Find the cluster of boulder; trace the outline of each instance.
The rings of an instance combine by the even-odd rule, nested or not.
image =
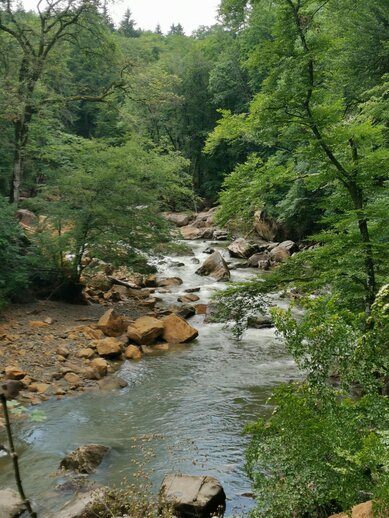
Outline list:
[[[115,498],[120,498],[119,492],[115,497],[115,492],[90,480],[84,476],[94,473],[110,452],[111,448],[100,444],[86,444],[67,454],[61,461],[59,466],[62,482],[56,486],[57,490],[77,492],[75,496],[59,511],[55,513],[55,518],[85,518],[95,516],[94,508],[102,504],[105,508],[109,508]],[[207,518],[221,516],[225,508],[226,495],[220,482],[212,476],[200,475],[167,474],[163,479],[158,497],[159,507],[173,512],[176,518]],[[18,493],[12,489],[8,488],[0,490],[0,518],[15,518],[23,513],[24,504]],[[68,478],[63,482],[63,476]],[[121,513],[120,516],[129,516]],[[49,518],[54,518],[51,514]]]
[[[4,380],[13,380],[22,382],[23,389],[20,395],[21,399],[30,403],[38,403],[52,396],[60,397],[72,391],[78,391],[93,387],[97,385],[102,389],[114,389],[126,386],[126,382],[117,377],[104,378],[115,370],[118,361],[125,360],[138,360],[145,354],[152,354],[167,350],[174,344],[186,343],[195,339],[199,333],[185,319],[173,312],[158,318],[146,315],[133,320],[117,314],[112,307],[104,313],[96,324],[82,325],[73,328],[66,333],[66,338],[74,346],[58,345],[53,354],[52,362],[53,368],[49,378],[37,380],[16,364],[6,366],[3,372]],[[36,325],[44,323],[39,321],[33,321]]]
[[[187,240],[206,239],[223,240],[227,239],[228,233],[224,230],[219,228],[215,225],[214,218],[217,208],[211,208],[209,210],[197,213],[174,213],[170,212],[164,213],[166,219],[180,228],[181,237]]]
[[[247,260],[239,265],[242,267],[246,266],[268,270],[273,266],[285,261],[292,255],[299,251],[299,247],[293,240],[287,240],[280,242],[257,242],[249,241],[244,238],[238,238],[231,243],[228,247],[228,250],[231,257],[244,259]]]
[[[236,239],[229,245],[228,250],[231,257],[244,259],[246,261],[241,263],[237,267],[257,267],[264,270],[268,270],[273,266],[285,261],[293,254],[299,251],[299,246],[293,241],[285,239],[286,232],[285,228],[274,220],[268,217],[264,211],[256,211],[254,215],[253,227],[251,232],[252,240],[241,237]],[[205,239],[218,241],[228,239],[228,232],[215,226],[214,219],[216,207],[207,211],[196,214],[182,213],[164,213],[166,219],[178,226],[182,239],[191,240]],[[217,262],[218,266],[211,269],[219,270],[222,263],[219,256],[213,256],[203,270],[200,269],[197,273],[207,275],[211,263]],[[213,276],[219,280],[229,280],[229,276],[226,270],[226,264],[222,265],[223,274],[216,274]]]

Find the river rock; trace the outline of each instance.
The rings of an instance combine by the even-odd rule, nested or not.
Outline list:
[[[76,353],[76,357],[86,359],[90,359],[95,353],[95,351],[91,348],[87,347],[89,348],[82,348]]]
[[[179,518],[191,518],[210,517],[213,513],[217,513],[225,508],[225,501],[226,497],[223,489],[220,483],[216,478],[208,476],[176,475],[166,475],[163,480],[160,491],[160,498],[164,505],[171,506],[175,515]]]
[[[180,305],[173,305],[169,306],[168,310],[173,313],[183,318],[183,319],[187,319],[195,315],[196,314],[195,307],[190,304],[184,304]]]
[[[104,313],[99,320],[97,326],[106,336],[112,337],[119,336],[125,333],[128,323],[127,319],[117,315],[112,308]]]
[[[70,386],[75,387],[73,388],[79,387],[82,383],[81,377],[77,374],[73,372],[69,372],[64,375],[64,378]]]
[[[91,361],[90,365],[92,368],[96,370],[100,378],[106,376],[108,371],[109,364],[108,363],[105,359],[101,358],[96,358]]]
[[[187,225],[195,218],[194,214],[183,213],[179,213],[165,212],[163,214],[166,219],[174,224],[179,227],[182,227]]]
[[[125,300],[128,298],[128,288],[124,286],[120,285],[114,285],[106,292],[105,292],[103,296],[104,300],[108,300],[114,302]]]
[[[186,321],[177,315],[171,314],[164,318],[163,321],[164,328],[162,336],[163,340],[169,343],[184,343],[189,342],[195,339],[198,335],[198,331],[187,323]]]
[[[180,228],[180,232],[183,239],[188,240],[193,240],[200,239],[202,238],[204,233],[203,229],[198,228],[192,225],[188,225]]]
[[[50,384],[46,383],[32,382],[28,387],[28,391],[30,392],[34,392],[42,394],[48,391],[49,387],[50,389]]]
[[[93,473],[100,464],[110,448],[103,445],[95,444],[89,444],[80,447],[66,455],[62,460],[60,464],[60,468],[63,469],[77,472],[87,474]]]
[[[20,367],[12,366],[7,366],[5,369],[5,378],[11,380],[18,380],[22,379],[26,376],[26,372],[19,368]]]
[[[269,255],[272,262],[278,263],[286,261],[292,254],[298,250],[297,244],[290,240],[281,243],[272,249]]]
[[[98,381],[98,385],[100,389],[100,390],[107,391],[115,391],[121,389],[122,389],[128,386],[128,384],[126,381],[119,377],[115,376],[116,377],[110,377],[104,378]]]
[[[112,337],[108,337],[101,340],[97,340],[93,341],[93,344],[96,348],[98,355],[104,357],[115,357],[121,355],[121,342],[116,339],[117,338]]]
[[[220,229],[215,229],[213,233],[213,239],[214,239],[218,241],[223,241],[228,239],[228,232],[225,231]]]
[[[3,382],[2,382],[0,386],[0,394],[4,395],[7,400],[11,400],[16,398],[21,390],[25,387],[24,386],[22,382],[18,380],[7,380]]]
[[[193,226],[199,228],[197,229],[208,228],[212,228],[212,232],[213,234],[214,220],[214,216],[217,209],[218,208],[212,208],[208,210],[198,213],[192,223]]]
[[[79,493],[58,512],[49,516],[48,518],[90,518],[96,514],[91,511],[91,507],[98,502],[103,502],[105,493],[109,489],[99,488],[99,489],[83,493]]]
[[[202,289],[199,287],[196,287],[192,288],[188,288],[183,291],[186,293],[196,293],[200,291]]]
[[[194,306],[196,307],[195,308],[196,314],[200,314],[203,315],[207,314],[208,306],[207,304],[198,304]]]
[[[144,283],[146,287],[157,287],[157,278],[156,274],[149,274],[151,275],[147,275],[144,280]]]
[[[353,507],[351,511],[351,515],[348,513],[344,512],[332,515],[328,518],[351,518],[366,518],[373,518],[374,514],[373,513],[373,508],[372,501],[368,501],[357,505]],[[378,517],[383,517],[383,515],[378,515]]]
[[[260,261],[269,261],[269,254],[266,252],[259,252],[261,253],[256,253],[249,257],[247,263],[249,267],[258,267]]]
[[[230,272],[227,264],[220,253],[221,252],[216,251],[207,258],[199,269],[195,273],[199,275],[206,276],[210,276],[218,281],[225,281],[230,280]]]
[[[192,293],[187,293],[189,294],[181,295],[177,298],[177,299],[178,302],[187,303],[199,301],[200,297]]]
[[[153,317],[149,316],[145,316],[139,318],[133,323],[128,326],[127,331],[127,337],[132,341],[139,345],[149,345],[155,343],[158,337],[162,335],[164,328],[163,322]]]
[[[238,238],[229,245],[228,248],[229,253],[232,257],[245,259],[253,255],[257,250],[256,244],[250,242],[243,238]]]
[[[140,349],[135,345],[130,344],[126,349],[124,353],[125,358],[128,359],[137,360],[141,359],[142,355],[142,353]]]
[[[168,278],[162,279],[157,282],[157,286],[160,287],[167,287],[181,285],[183,282],[181,278],[177,277],[171,277],[173,278]]]
[[[259,236],[267,241],[277,241],[284,239],[285,233],[285,229],[275,220],[267,216],[266,212],[262,210],[257,210],[254,215],[254,229]]]
[[[274,327],[274,324],[270,315],[256,315],[252,316],[249,316],[247,320],[247,324],[249,328],[254,328],[259,329],[266,328],[270,328]]]
[[[23,502],[18,493],[14,490],[10,488],[0,489],[0,518],[15,518],[19,516],[22,512],[24,508]]]

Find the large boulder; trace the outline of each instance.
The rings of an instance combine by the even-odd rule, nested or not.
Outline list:
[[[91,368],[95,370],[99,379],[107,375],[108,371],[109,364],[108,363],[105,359],[101,358],[96,358],[92,360],[90,364]]]
[[[223,488],[220,483],[216,478],[209,476],[175,475],[166,475],[163,480],[160,491],[161,502],[173,509],[174,515],[178,518],[208,518],[214,514],[224,510],[226,497]]]
[[[180,228],[180,232],[183,239],[188,240],[192,240],[201,239],[204,235],[204,229],[201,229],[196,227],[192,225],[187,225]]]
[[[142,355],[142,353],[139,347],[135,345],[131,344],[126,348],[126,349],[124,353],[125,358],[128,359],[133,360],[137,360],[141,359]]]
[[[163,214],[166,219],[172,223],[179,227],[182,227],[187,225],[194,219],[194,215],[193,214],[183,213],[177,213],[167,212]]]
[[[217,209],[218,208],[212,208],[206,211],[203,211],[197,214],[195,219],[192,223],[193,226],[199,228],[210,228],[214,226],[214,216]]]
[[[368,501],[357,505],[353,507],[351,511],[351,516],[349,513],[345,512],[339,513],[331,516],[328,518],[350,518],[348,517],[355,518],[372,518],[377,515],[373,514],[373,508],[372,501]],[[384,518],[384,515],[378,514],[376,518]]]
[[[111,358],[109,357],[115,357],[120,355],[122,351],[121,348],[121,342],[113,337],[108,337],[104,339],[92,341],[90,345],[95,347],[99,356]]]
[[[225,281],[230,280],[230,272],[227,264],[220,253],[221,252],[216,251],[207,258],[199,269],[195,273],[202,276],[210,276],[218,281]]]
[[[99,320],[97,326],[105,335],[111,337],[120,336],[125,333],[126,329],[128,325],[128,320],[125,318],[116,314],[113,309],[110,309],[104,313]]]
[[[16,213],[16,215],[21,226],[25,228],[30,228],[36,225],[37,225],[38,221],[39,221],[37,216],[32,212],[26,209],[18,209]]]
[[[198,336],[198,331],[187,323],[184,319],[175,314],[171,314],[163,319],[164,331],[163,329],[162,339],[169,343],[185,343],[190,341],[194,339]]]
[[[259,262],[262,261],[269,260],[269,254],[266,252],[262,252],[260,253],[256,253],[249,257],[247,263],[249,267],[258,267]]]
[[[148,316],[144,316],[139,318],[134,322],[128,326],[127,331],[127,335],[129,339],[139,345],[150,345],[156,342],[156,341],[162,334],[164,330],[164,326],[163,322],[153,317]]]
[[[0,489],[0,518],[15,518],[21,515],[24,508],[23,502],[18,493],[14,490],[10,488]]]
[[[60,463],[60,468],[63,469],[85,474],[93,473],[100,464],[110,448],[102,445],[94,444],[88,444],[80,447],[65,456]]]
[[[295,242],[291,241],[292,240],[288,240],[282,242],[271,250],[269,255],[272,262],[278,263],[286,261],[292,254],[298,250],[298,247]]]
[[[285,233],[285,229],[277,222],[273,219],[267,216],[264,210],[257,210],[254,215],[254,228],[257,234],[263,239],[267,241],[279,241],[284,239]]]
[[[248,241],[243,238],[239,238],[234,241],[228,246],[228,250],[231,257],[240,258],[248,258],[254,254],[258,249],[257,245]]]

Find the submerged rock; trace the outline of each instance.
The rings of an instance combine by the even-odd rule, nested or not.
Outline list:
[[[216,478],[209,476],[175,475],[166,475],[163,480],[160,491],[160,497],[163,504],[171,506],[175,515],[179,518],[209,518],[214,513],[224,510],[226,497],[223,488],[220,483]]]
[[[94,444],[88,444],[90,445],[85,445],[78,448],[64,457],[60,464],[60,468],[63,469],[77,472],[87,474],[93,473],[100,464],[110,448],[102,445]]]
[[[108,488],[99,488],[99,489],[87,492],[88,493],[79,493],[58,512],[49,516],[48,518],[90,518],[97,515],[92,510],[94,505],[99,502],[104,502],[104,496]]]

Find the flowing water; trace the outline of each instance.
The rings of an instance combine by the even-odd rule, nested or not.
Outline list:
[[[250,483],[244,473],[244,451],[248,438],[242,434],[243,425],[272,410],[265,404],[274,386],[298,376],[296,367],[271,329],[248,330],[239,343],[218,324],[203,324],[203,316],[195,316],[189,322],[199,330],[199,337],[191,343],[178,346],[173,350],[153,356],[144,356],[140,362],[125,362],[116,374],[128,382],[128,387],[116,392],[93,392],[74,398],[47,402],[41,406],[48,419],[40,423],[24,422],[18,429],[18,448],[22,450],[21,461],[26,492],[39,504],[42,516],[49,510],[54,513],[64,502],[53,487],[62,480],[57,470],[60,461],[67,452],[85,443],[99,443],[112,447],[111,452],[92,478],[104,484],[119,484],[125,479],[139,483],[140,471],[146,472],[156,491],[166,473],[208,474],[218,477],[226,491],[228,502],[226,516],[244,516],[246,511],[254,502],[243,494],[250,491]],[[190,242],[195,255],[168,259],[159,268],[162,276],[180,276],[185,284],[172,288],[172,293],[161,295],[168,302],[176,302],[177,294],[187,288],[201,287],[199,302],[208,302],[211,293],[226,285],[194,274],[199,265],[194,262],[197,258],[201,262],[208,256],[202,252],[210,244],[205,242]],[[0,458],[0,486],[11,486],[12,472],[8,462]],[[232,280],[248,279],[254,273],[248,270],[234,270]],[[172,266],[172,262],[184,262],[184,266]]]

